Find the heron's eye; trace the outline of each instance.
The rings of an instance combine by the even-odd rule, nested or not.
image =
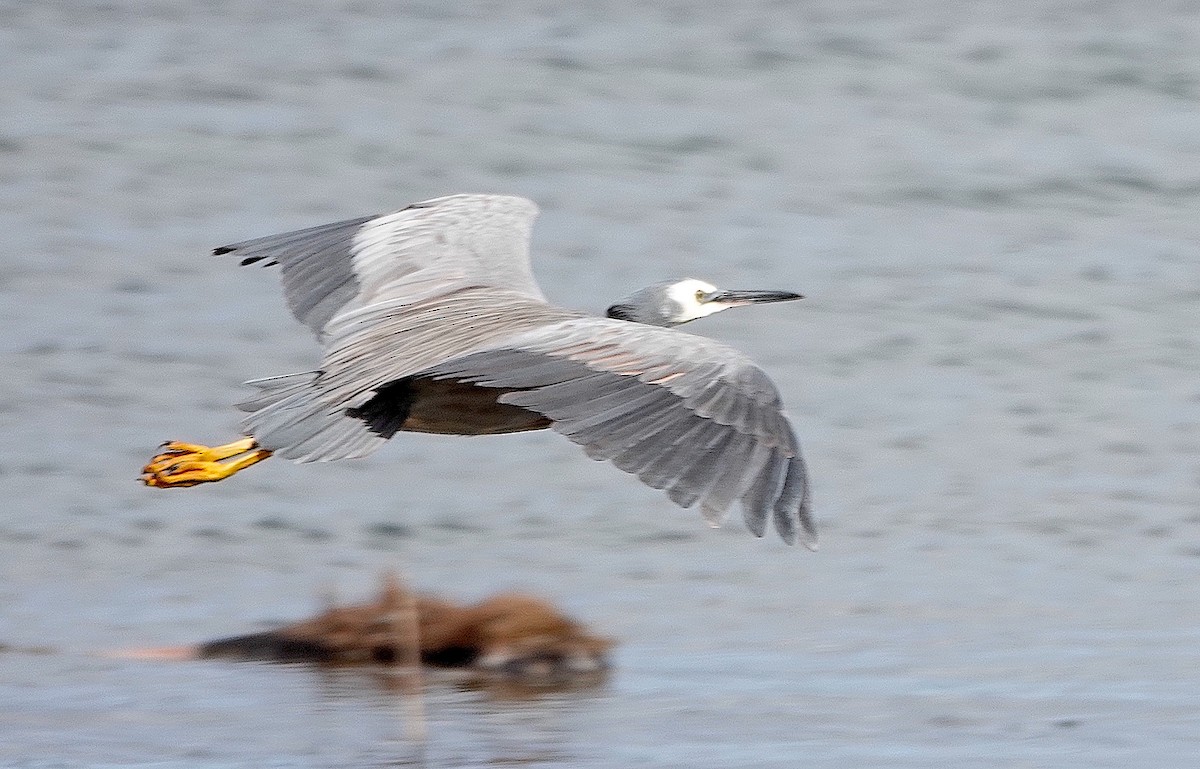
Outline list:
[[[695,298],[698,303],[702,303],[705,301],[706,293],[704,290],[697,290],[695,293]]]

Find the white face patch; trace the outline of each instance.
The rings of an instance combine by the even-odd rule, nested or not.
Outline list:
[[[667,288],[667,295],[682,308],[683,317],[680,321],[692,320],[710,315],[727,308],[729,306],[718,302],[702,303],[697,295],[706,295],[718,290],[715,286],[703,281],[689,278],[678,282]]]

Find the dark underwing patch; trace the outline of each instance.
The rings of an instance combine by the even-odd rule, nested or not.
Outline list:
[[[360,407],[346,409],[346,415],[363,421],[372,432],[386,439],[393,437],[402,427],[409,415],[414,399],[410,378],[406,378],[387,383],[377,389],[374,396]]]

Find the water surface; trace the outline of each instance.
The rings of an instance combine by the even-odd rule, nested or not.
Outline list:
[[[1200,357],[1198,16],[1188,5],[1113,8],[1054,2],[984,3],[956,9],[933,3],[742,4],[737,12],[631,4],[386,4],[250,6],[165,2],[0,5],[0,439],[0,766],[308,767],[411,764],[434,766],[893,767],[1185,766],[1200,746]],[[406,435],[365,461],[298,467],[271,461],[223,484],[167,493],[136,485],[137,469],[164,438],[219,442],[236,436],[241,380],[314,366],[317,347],[284,310],[274,274],[207,257],[211,246],[459,191],[519,192],[543,205],[534,243],[538,277],[553,300],[595,312],[641,284],[688,274],[732,287],[798,289],[805,302],[724,314],[691,327],[748,351],[778,382],[812,465],[824,546],[814,555],[728,527],[719,531],[551,433],[468,440]],[[428,738],[423,753],[410,738],[407,704],[381,674],[222,662],[160,663],[107,659],[104,650],[209,639],[307,615],[330,590],[350,600],[368,594],[385,568],[399,568],[418,586],[467,600],[512,587],[542,594],[621,642],[610,682],[586,691],[517,698],[433,677],[423,687]]]

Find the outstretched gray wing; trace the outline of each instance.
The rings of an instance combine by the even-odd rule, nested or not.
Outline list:
[[[504,339],[503,345],[474,352],[438,365],[417,376],[457,380],[507,390],[498,401],[529,409],[552,420],[551,428],[579,444],[595,459],[607,460],[654,488],[665,489],[672,501],[686,508],[698,502],[707,520],[717,525],[733,502],[740,499],[747,527],[761,537],[770,516],[781,537],[791,545],[800,535],[807,546],[816,547],[808,478],[796,436],[782,411],[778,390],[765,373],[739,352],[715,341],[669,329],[598,318],[573,318]]]
[[[392,214],[357,218],[219,247],[213,253],[241,256],[243,265],[259,262],[280,266],[287,303],[295,317],[320,335],[330,319],[346,309],[362,307],[384,299],[422,298],[471,286],[488,286],[509,289],[538,300],[544,299],[531,273],[528,244],[537,209],[533,202],[520,197],[491,195],[455,195],[419,202]]]

